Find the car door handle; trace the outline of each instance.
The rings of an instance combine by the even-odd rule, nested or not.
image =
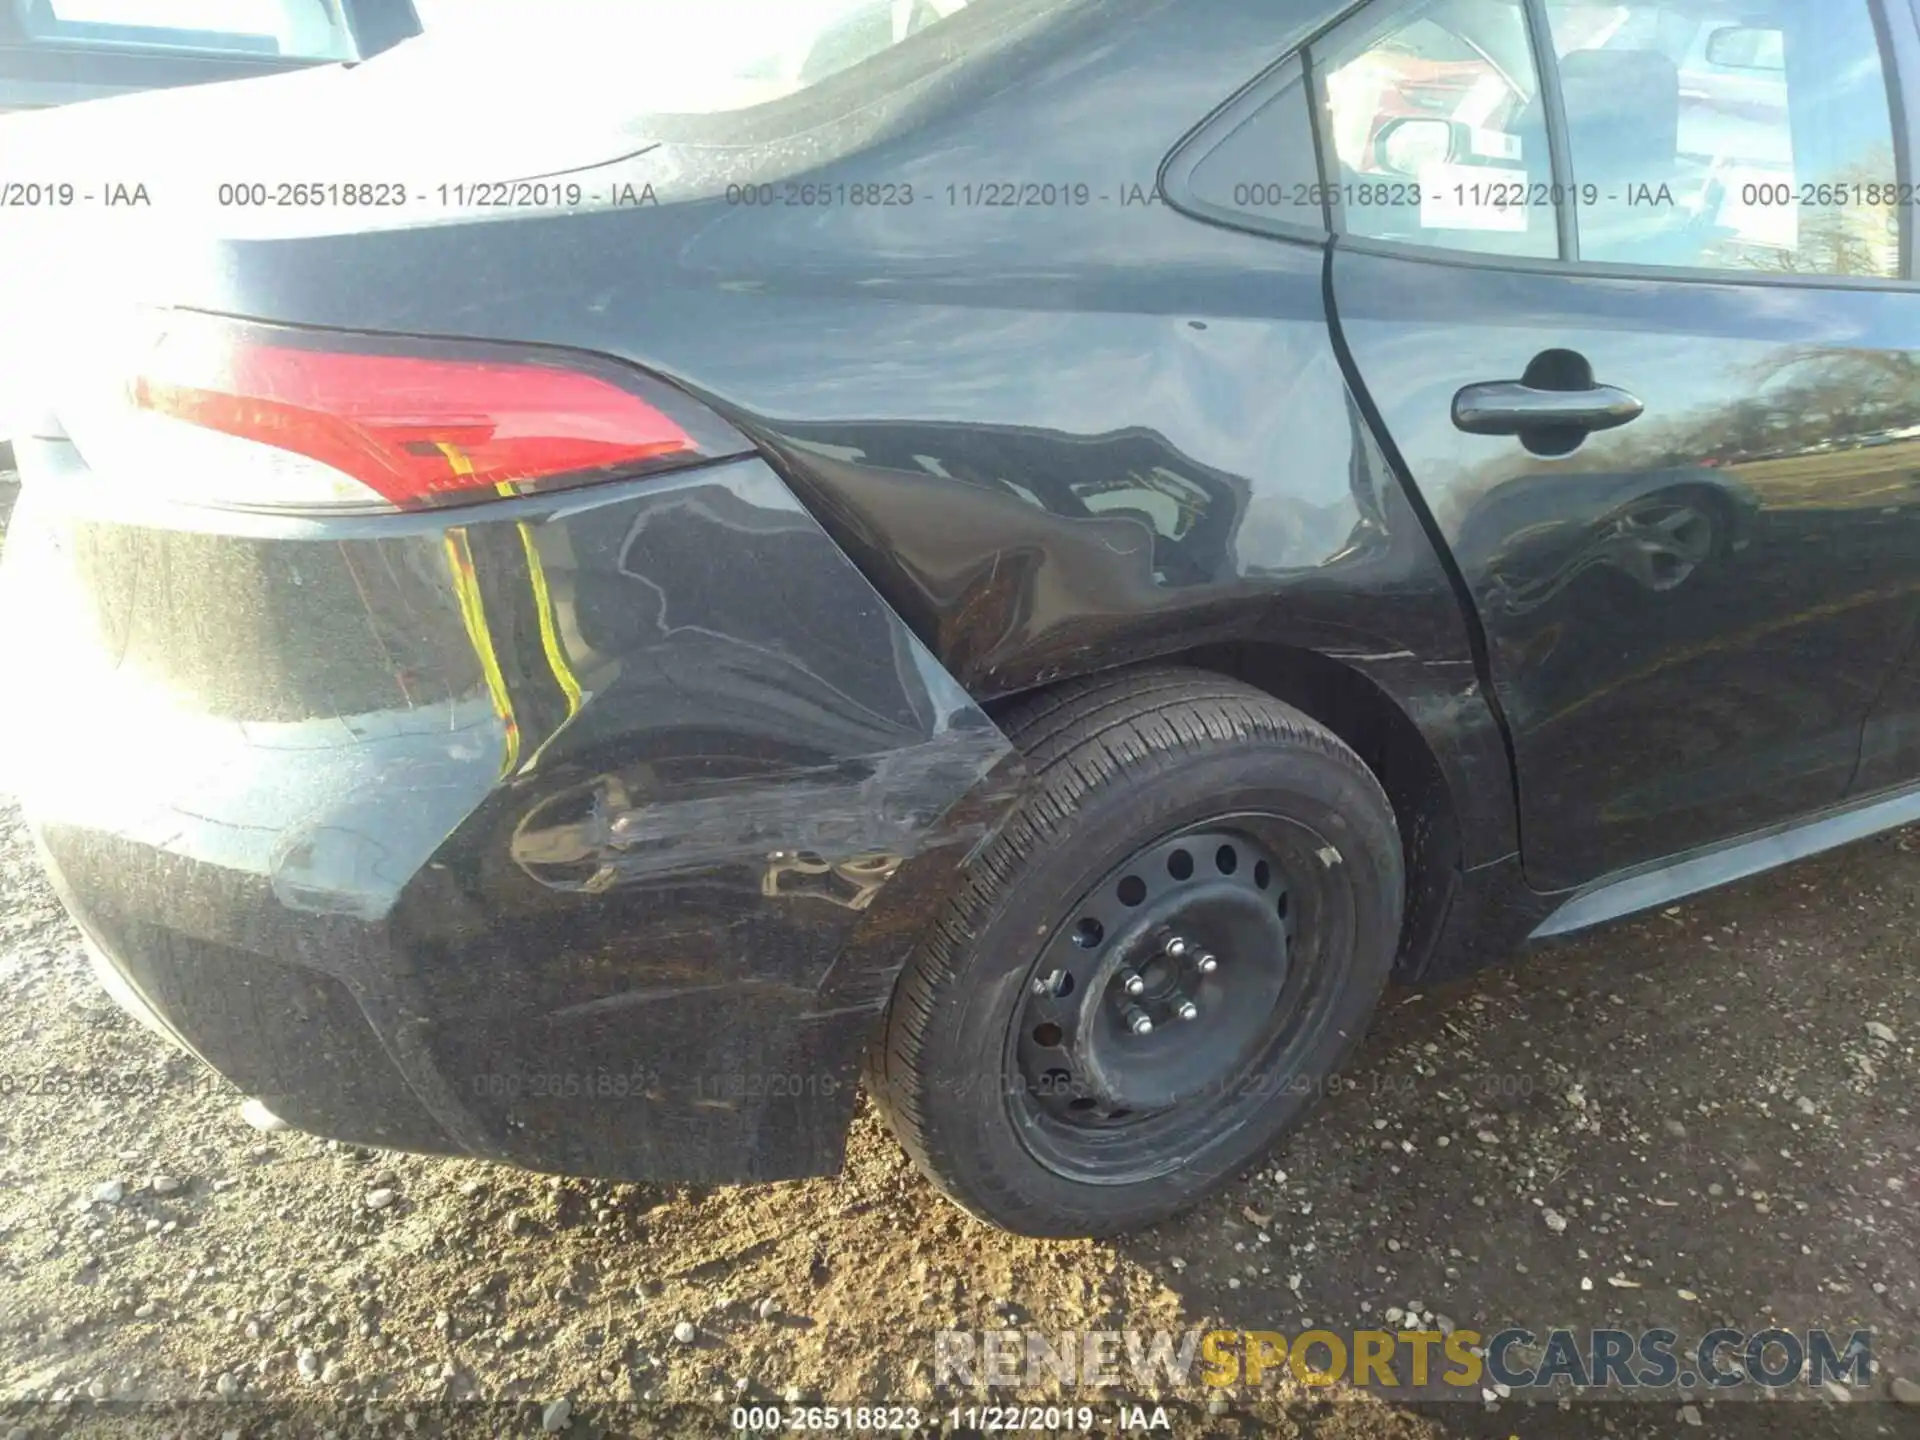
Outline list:
[[[1625,390],[1603,384],[1577,390],[1545,390],[1515,380],[1468,385],[1456,393],[1452,408],[1454,425],[1463,432],[1485,435],[1516,435],[1527,431],[1565,429],[1584,433],[1610,429],[1629,423],[1643,413],[1644,403]]]

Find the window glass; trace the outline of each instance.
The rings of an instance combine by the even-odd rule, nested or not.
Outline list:
[[[167,0],[163,5],[151,0],[15,0],[23,5],[24,30],[30,39],[65,44],[274,56],[318,60],[354,58],[350,36],[334,0]]]
[[[1332,176],[1343,229],[1350,234],[1500,254],[1554,256],[1558,249],[1551,168],[1542,103],[1521,0],[1440,0],[1424,6],[1367,9],[1330,34],[1314,51],[1338,174]]]
[[[1277,224],[1323,230],[1325,223],[1324,192],[1315,151],[1311,113],[1303,69],[1296,58],[1280,74],[1281,89],[1200,161],[1188,181],[1191,199],[1206,207]]]
[[[1581,259],[1761,272],[1878,276],[1897,275],[1899,194],[1886,84],[1866,0],[1545,0],[1567,111],[1572,177],[1582,192],[1579,225]]]

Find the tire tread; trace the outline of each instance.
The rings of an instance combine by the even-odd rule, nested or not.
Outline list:
[[[1368,788],[1389,818],[1392,808],[1372,773],[1356,753],[1334,733],[1290,705],[1223,675],[1192,669],[1158,666],[1105,673],[1070,682],[1008,706],[1001,716],[1002,727],[1027,760],[1034,778],[1029,792],[991,841],[972,858],[903,972],[869,1064],[869,1085],[907,1154],[955,1201],[988,1223],[1005,1223],[971,1198],[960,1165],[943,1147],[929,1122],[921,1080],[929,1069],[925,1056],[938,1024],[941,996],[953,986],[972,939],[986,927],[1030,860],[1068,827],[1087,795],[1111,783],[1172,764],[1184,752],[1242,743],[1283,744],[1317,750]],[[1000,1193],[994,1210],[1019,1209],[1019,1197]],[[1087,1216],[1077,1233],[1101,1233],[1100,1216]]]

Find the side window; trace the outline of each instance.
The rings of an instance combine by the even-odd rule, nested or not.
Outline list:
[[[1231,131],[1195,164],[1186,180],[1185,199],[1192,208],[1243,223],[1250,220],[1293,229],[1325,230],[1325,190],[1320,181],[1304,68],[1296,56],[1283,64],[1271,79],[1268,93],[1254,98],[1248,114],[1234,117]]]
[[[1311,58],[1320,81],[1329,149],[1327,160],[1341,227],[1348,234],[1498,254],[1552,257],[1559,252],[1544,105],[1521,0],[1441,0],[1429,5],[1368,7],[1312,47]]]
[[[1614,0],[1544,0],[1566,108],[1572,177],[1582,193],[1578,214],[1581,259],[1768,273],[1897,276],[1899,187],[1885,73],[1866,0]]]

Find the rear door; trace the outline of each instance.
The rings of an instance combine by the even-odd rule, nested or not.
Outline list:
[[[0,0],[0,111],[40,108],[129,92],[272,74],[317,63],[365,58],[420,30],[409,0],[166,0]]]
[[[1912,184],[1891,56],[1912,39],[1910,15],[1885,16],[1868,0],[1377,0],[1311,47],[1338,238],[1330,266],[1339,326],[1358,378],[1471,592],[1518,762],[1526,871],[1537,886],[1555,890],[1768,825],[1840,800],[1853,780],[1864,720],[1908,642],[1920,564],[1920,296],[1910,287]]]

